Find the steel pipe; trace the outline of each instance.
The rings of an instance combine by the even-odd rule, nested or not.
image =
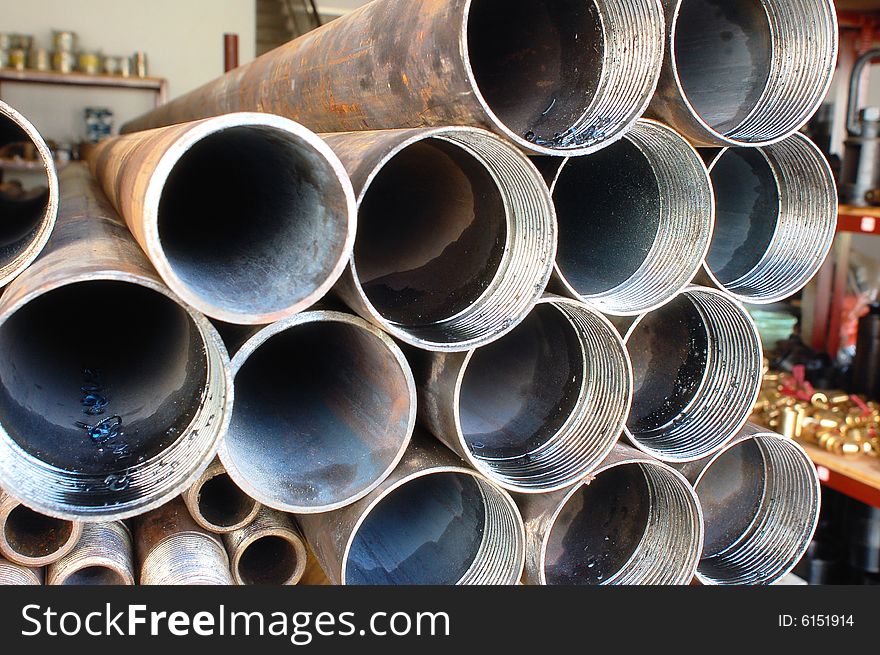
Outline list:
[[[825,156],[806,136],[798,133],[778,143],[762,148],[728,148],[716,154],[709,165],[715,191],[717,211],[716,227],[706,262],[706,272],[713,282],[744,302],[752,304],[768,304],[782,301],[800,291],[820,269],[832,247],[837,227],[838,199],[834,177]]]
[[[223,536],[231,559],[231,570],[233,579],[237,585],[296,585],[302,578],[306,568],[307,554],[305,543],[291,516],[268,508],[263,507],[254,521],[242,528]]]
[[[139,580],[141,585],[232,585],[228,556],[220,538],[198,527],[192,519],[182,500],[178,498],[163,506],[138,517],[134,521],[135,550],[138,563]]]
[[[135,584],[133,554],[131,533],[125,523],[115,522],[86,524],[83,529],[82,537],[72,551],[57,561],[48,566],[46,579],[46,585],[99,586],[119,586]]]
[[[519,580],[524,562],[525,542],[521,516],[508,493],[468,467],[437,441],[421,435],[413,443],[398,467],[383,483],[366,497],[343,509],[325,514],[299,516],[298,521],[323,570],[333,584],[512,585]]]
[[[36,586],[43,584],[43,569],[37,568],[30,568],[15,564],[0,557],[0,586],[8,586],[12,585],[23,586],[23,585]]]
[[[708,249],[714,224],[715,208],[711,182],[703,160],[690,144],[673,130],[657,122],[642,120],[621,141],[593,156],[562,160],[550,170],[549,175],[559,226],[559,242],[553,287],[568,296],[584,300],[609,315],[633,316],[659,308],[684,289],[700,270]],[[555,160],[549,160],[544,168],[546,172]]]
[[[324,512],[349,504],[373,491],[394,469],[406,450],[416,419],[416,391],[413,376],[404,355],[390,337],[360,318],[336,311],[320,310],[300,314],[257,331],[235,354],[231,365],[236,387],[237,400],[229,430],[218,454],[230,478],[248,495],[267,506],[280,511],[301,514]]]
[[[434,351],[462,351],[486,344],[514,328],[529,312],[549,282],[556,249],[556,223],[550,195],[539,173],[526,157],[500,139],[481,129],[457,128],[368,132],[325,136],[328,143],[340,157],[351,176],[359,202],[358,234],[349,268],[336,288],[340,296],[360,315],[410,345]]]
[[[195,483],[182,496],[185,503],[194,521],[204,529],[217,534],[225,534],[241,529],[253,521],[260,510],[260,504],[241,490],[231,479],[220,461],[216,459]]]
[[[683,585],[692,581],[703,545],[703,520],[699,502],[690,484],[675,470],[629,447],[618,444],[606,459],[584,482],[569,489],[549,494],[516,497],[526,523],[527,551],[524,581],[528,584],[555,585]]]
[[[742,585],[771,584],[786,576],[806,552],[817,526],[820,506],[820,486],[815,467],[803,449],[797,443],[749,423],[724,450],[710,457],[680,467],[680,471],[693,483],[703,508],[705,524],[705,544],[696,578],[703,584]]]
[[[45,188],[40,192],[22,190],[24,196],[15,199],[7,194],[0,194],[0,288],[7,284],[31,264],[44,248],[54,228],[58,211],[59,190],[55,164],[52,154],[39,132],[25,117],[4,102],[0,101],[0,147],[13,143],[23,142],[31,144],[39,161],[39,168],[33,169],[44,175]]]
[[[39,568],[56,561],[74,549],[84,532],[82,523],[49,517],[39,513],[21,504],[17,500],[0,490],[0,556],[13,563],[24,567]]]
[[[326,294],[345,268],[354,241],[356,214],[353,190],[339,160],[319,137],[292,121],[267,114],[239,113],[108,140],[97,147],[90,158],[91,169],[166,284],[187,303],[209,316],[229,323],[268,324],[302,311]]]
[[[535,153],[580,155],[592,152],[622,136],[646,109],[659,78],[663,52],[664,13],[659,0],[384,0],[373,2],[122,126],[125,133],[238,111],[267,111],[290,117],[322,133],[454,125],[482,126]]]
[[[832,0],[743,0],[734,4],[724,0],[663,0],[667,21],[667,44],[660,82],[649,112],[675,128],[696,145],[709,146],[765,145],[782,139],[800,129],[813,115],[824,99],[830,85],[837,59],[838,35],[836,11]]]
[[[568,487],[583,478],[606,457],[619,438],[632,401],[632,370],[624,344],[614,327],[601,314],[580,302],[553,296],[544,297],[525,321],[505,337],[491,345],[464,353],[411,353],[418,382],[420,419],[427,428],[481,473],[505,489],[525,493],[543,493]]]
[[[756,326],[743,306],[722,292],[703,287],[690,287],[667,306],[637,318],[626,333],[625,340],[633,366],[635,389],[632,410],[626,424],[625,435],[634,445],[648,454],[666,462],[684,462],[700,459],[720,450],[745,424],[758,397],[762,375],[762,346]]]
[[[83,165],[69,165],[61,175],[62,208],[58,226],[42,257],[9,286],[0,300],[0,478],[8,493],[41,513],[60,518],[102,522],[130,517],[162,504],[190,487],[210,462],[228,425],[233,393],[227,355],[219,336],[206,318],[181,303],[160,280]]]

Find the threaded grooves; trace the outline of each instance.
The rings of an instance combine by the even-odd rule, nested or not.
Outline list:
[[[10,586],[15,585],[19,586],[28,585],[42,585],[42,580],[41,572],[37,569],[28,568],[15,564],[4,559],[0,558],[0,586]]]
[[[47,571],[47,585],[83,585],[87,584],[100,585],[134,585],[132,545],[131,536],[127,527],[120,522],[84,524],[82,536],[74,550],[56,562],[50,565]]]
[[[232,585],[228,557],[224,548],[215,538],[204,534],[192,533],[177,533],[167,538],[149,552],[142,563],[140,585]]]
[[[476,476],[475,477],[485,507],[485,521],[481,545],[470,567],[456,584],[463,585],[513,585],[518,582],[522,573],[525,554],[525,538],[521,516],[513,501],[507,493]]]
[[[793,443],[777,435],[759,434],[748,440],[735,445],[710,464],[710,468],[727,466],[728,452],[752,443],[757,446],[763,466],[763,489],[751,521],[744,532],[733,536],[734,541],[725,549],[702,560],[697,573],[703,582],[713,584],[741,585],[772,584],[787,574],[803,555],[811,541],[818,517],[820,497],[819,485],[814,467],[803,451]],[[721,522],[732,519],[725,511],[735,509],[721,506],[716,515],[706,512],[707,529],[713,528],[710,522]],[[699,480],[696,493],[703,491]],[[758,482],[753,475],[748,481]]]
[[[631,367],[624,347],[617,333],[609,323],[586,305],[569,301],[552,301],[546,304],[541,303],[535,311],[552,308],[554,318],[559,314],[564,329],[573,331],[578,347],[576,351],[579,361],[567,364],[576,372],[580,386],[576,399],[556,432],[541,443],[524,452],[502,457],[488,457],[473,445],[472,440],[464,441],[472,457],[489,477],[516,490],[527,491],[546,491],[565,487],[584,477],[602,461],[617,441],[631,403],[632,393]]]
[[[663,461],[680,462],[695,460],[713,453],[729,441],[746,422],[758,393],[762,372],[762,347],[755,327],[742,307],[721,293],[693,287],[668,306],[641,318],[627,337],[627,344],[632,358],[637,389],[626,433],[629,439],[641,449]],[[690,328],[690,338],[677,331],[684,323]],[[686,355],[680,360],[665,354],[682,352]],[[663,386],[665,377],[666,384],[672,378],[674,387]]]
[[[263,507],[250,524],[225,536],[225,542],[232,559],[232,576],[238,585],[253,584],[296,585],[304,574],[307,558],[305,542],[289,516],[280,512]],[[274,547],[268,541],[275,541]]]

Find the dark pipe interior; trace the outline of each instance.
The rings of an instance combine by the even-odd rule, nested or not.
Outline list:
[[[247,585],[282,585],[289,581],[295,572],[297,565],[297,556],[294,546],[287,540],[281,537],[272,535],[259,538],[250,544],[245,550],[238,563],[238,572],[243,583]]]
[[[583,382],[583,349],[569,320],[562,312],[549,304],[539,304],[522,324],[502,339],[476,351],[467,367],[461,388],[460,419],[464,437],[475,457],[488,459],[522,459],[555,435],[569,417],[577,402]]]
[[[631,278],[643,264],[658,234],[661,215],[660,185],[649,161],[638,147],[625,139],[588,157],[572,158],[564,165],[554,188],[554,195],[559,227],[559,247],[556,261],[561,272],[578,293],[585,296],[606,292]]]
[[[70,538],[74,527],[71,522],[45,516],[33,511],[22,505],[18,505],[7,516],[4,535],[7,542],[14,551],[25,557],[36,558],[48,556],[56,552],[64,546]]]
[[[221,474],[213,477],[205,482],[199,491],[198,502],[199,511],[210,524],[221,527],[228,527],[236,525],[244,521],[254,508],[256,501],[251,498],[237,487],[227,474]]]
[[[473,476],[452,472],[427,475],[415,479],[398,488],[380,502],[370,513],[361,525],[352,543],[347,564],[346,578],[347,584],[386,585],[444,585],[455,584],[469,569],[481,546],[486,517],[481,490]]]
[[[365,488],[392,464],[407,429],[410,415],[409,390],[393,353],[375,336],[361,328],[337,321],[301,324],[272,337],[253,352],[235,376],[236,401],[226,447],[242,475],[265,493],[287,503],[294,497],[298,503],[313,505],[332,504]]]
[[[583,115],[593,100],[603,67],[604,41],[602,24],[595,3],[582,0],[474,0],[468,20],[468,44],[470,60],[478,87],[491,109],[509,129],[530,140],[554,141],[563,147],[578,144],[568,142],[565,135]]]
[[[405,326],[429,325],[454,316],[477,300],[493,280],[503,255],[507,234],[504,202],[495,182],[482,164],[460,147],[438,139],[429,139],[407,147],[386,164],[371,183],[360,206],[358,234],[354,255],[359,280],[369,300],[386,319]]]
[[[92,566],[86,567],[70,575],[64,580],[63,584],[71,586],[122,586],[126,584],[126,580],[115,570],[101,566]]]
[[[682,0],[675,35],[675,56],[682,88],[698,115],[717,132],[724,134],[731,132],[744,121],[754,108],[762,94],[770,72],[772,49],[769,20],[761,0],[744,0],[736,3],[725,0]]]
[[[627,425],[633,435],[648,442],[652,436],[658,436],[673,423],[687,419],[686,412],[701,385],[708,361],[708,335],[704,322],[692,301],[686,295],[680,295],[668,305],[645,316],[630,336],[627,345],[633,363],[634,379],[634,401]]]
[[[545,569],[547,583],[553,585],[595,585],[607,580],[625,565],[640,543],[647,525],[650,497],[645,475],[640,465],[626,465],[615,467],[603,472],[587,485],[583,485],[569,498],[552,527],[547,546]]]
[[[756,442],[751,440],[737,445],[722,453],[706,471],[696,487],[704,515],[705,535],[703,559],[710,558],[726,550],[743,536],[753,521],[760,505],[766,484],[766,473],[763,456]]]
[[[66,471],[97,475],[119,471],[162,452],[180,438],[198,410],[207,375],[206,354],[198,330],[185,310],[166,296],[135,284],[112,281],[74,283],[46,293],[15,312],[0,328],[0,422],[11,437],[31,456]],[[106,403],[100,413],[90,414],[86,410],[100,408],[94,402],[99,398]],[[103,422],[108,429],[88,432]]]
[[[711,174],[716,200],[716,220],[714,234],[707,257],[707,264],[720,283],[725,284],[735,281],[753,270],[765,254],[773,238],[779,218],[780,198],[776,180],[768,161],[758,150],[743,148],[726,150],[713,167]]]
[[[34,238],[45,215],[49,199],[48,176],[43,169],[37,186],[24,186],[21,182],[5,179],[0,186],[0,266],[10,263],[24,251]],[[0,113],[0,147],[22,142],[30,144],[31,140],[25,131],[9,118]]]
[[[323,158],[285,134],[269,128],[235,127],[211,135],[195,144],[175,165],[163,190],[158,215],[159,237],[171,266],[184,283],[225,310],[258,313],[281,311],[312,293],[326,279],[338,260],[347,235],[346,208],[338,181]]]

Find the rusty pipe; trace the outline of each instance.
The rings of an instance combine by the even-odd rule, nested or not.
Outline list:
[[[248,495],[272,509],[299,514],[324,512],[350,504],[374,490],[394,469],[406,450],[416,419],[416,388],[408,362],[393,340],[376,327],[351,314],[328,310],[309,311],[259,330],[245,342],[232,359],[231,369],[238,395],[229,430],[218,453],[230,478]]]
[[[75,548],[65,556],[48,566],[46,577],[46,585],[99,586],[135,585],[132,540],[129,528],[122,522],[116,521],[105,523],[91,523],[84,526],[82,536]]]
[[[43,584],[43,579],[44,573],[42,568],[29,568],[14,563],[0,557],[0,586],[19,585],[39,586]]]
[[[523,149],[540,154],[588,154],[621,137],[644,112],[655,89],[662,62],[664,18],[660,0],[382,0],[371,3],[285,45],[123,126],[125,133],[236,111],[267,111],[290,117],[321,133],[453,125],[481,126],[497,133]]]
[[[323,570],[333,584],[416,584],[513,585],[520,579],[524,559],[524,536],[521,516],[509,494],[472,469],[434,439],[421,435],[413,443],[396,470],[366,497],[343,509],[324,514],[299,516],[298,521]]]
[[[0,555],[14,564],[31,568],[39,568],[58,560],[73,550],[79,541],[83,532],[83,525],[78,522],[59,519],[43,515],[21,504],[14,498],[0,490]]]
[[[715,231],[707,257],[705,271],[714,283],[744,302],[752,304],[768,304],[782,301],[800,291],[820,269],[832,247],[837,228],[838,198],[834,177],[825,156],[806,136],[798,133],[778,143],[761,148],[726,148],[715,154],[709,166],[716,197],[717,215]]]
[[[837,58],[838,38],[836,11],[832,0],[748,0],[732,3],[727,0],[663,0],[667,18],[667,47],[658,89],[648,113],[666,122],[698,146],[753,146],[773,143],[799,130],[812,116],[823,101],[830,86]]]
[[[626,349],[614,326],[594,309],[578,301],[547,295],[515,330],[489,346],[464,353],[410,353],[418,381],[420,417],[424,425],[479,472],[506,489],[523,493],[544,493],[568,487],[583,478],[606,457],[619,437],[632,402],[632,371]]]
[[[219,459],[215,459],[196,482],[182,495],[183,499],[194,521],[204,529],[217,534],[229,533],[244,527],[254,520],[260,510],[260,504],[241,490],[230,478]]]
[[[326,294],[346,267],[354,240],[356,208],[350,181],[337,157],[318,136],[290,120],[267,114],[239,113],[103,141],[89,157],[92,171],[166,284],[187,303],[209,316],[229,323],[268,324],[302,311]]]
[[[552,287],[564,295],[588,302],[606,314],[634,316],[661,307],[687,286],[701,268],[709,246],[715,218],[715,208],[711,182],[702,158],[687,141],[670,128],[654,121],[642,120],[624,138],[605,150],[588,157],[559,160],[547,158],[545,169],[555,164],[549,175],[559,226],[559,244]]]
[[[526,523],[527,551],[524,581],[528,584],[555,585],[684,585],[691,581],[696,570],[703,544],[703,520],[699,502],[690,484],[677,471],[627,446],[618,444],[605,460],[584,482],[569,489],[548,494],[516,497]]]
[[[759,393],[762,375],[762,346],[756,326],[743,306],[725,293],[713,289],[691,286],[669,304],[636,319],[629,328],[624,339],[633,365],[635,388],[632,410],[626,424],[625,433],[631,443],[648,454],[666,462],[683,462],[701,459],[722,448],[746,423]]]
[[[526,317],[548,283],[556,250],[556,221],[549,192],[539,173],[522,154],[500,139],[481,129],[456,127],[419,130],[404,130],[325,135],[327,142],[341,158],[351,177],[358,198],[359,218],[358,233],[350,265],[337,287],[338,294],[361,316],[410,345],[434,351],[468,350],[497,339]]]
[[[140,585],[232,585],[228,556],[220,537],[203,530],[194,522],[182,500],[177,498],[163,506],[137,517],[133,522],[133,529]]]
[[[291,516],[281,512],[263,507],[254,521],[242,528],[225,535],[224,539],[231,561],[231,570],[233,579],[237,585],[296,585],[302,578],[306,568],[307,554],[305,543]]]
[[[84,166],[71,164],[61,175],[62,208],[58,226],[43,255],[9,286],[0,300],[0,477],[8,493],[41,513],[60,518],[99,522],[127,518],[162,504],[187,489],[208,465],[228,424],[233,392],[226,351],[215,329],[203,316],[183,304],[163,284]]]
[[[693,483],[703,508],[705,524],[705,544],[696,577],[703,584],[739,585],[773,584],[788,574],[806,552],[817,526],[821,499],[820,486],[815,467],[806,453],[797,443],[749,423],[722,451],[704,459],[681,466],[679,470]]]
[[[27,199],[13,199],[4,194],[0,198],[0,288],[7,284],[31,264],[44,248],[52,232],[57,218],[59,193],[56,169],[52,154],[39,132],[25,117],[7,104],[0,100],[0,147],[13,143],[24,142],[32,145],[39,162],[39,172],[44,175],[45,191],[36,195],[31,193]]]

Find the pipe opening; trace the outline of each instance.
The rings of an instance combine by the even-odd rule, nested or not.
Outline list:
[[[784,576],[800,559],[808,547],[816,526],[819,508],[819,488],[814,468],[804,453],[794,443],[772,435],[758,435],[737,443],[716,457],[697,481],[696,488],[705,515],[705,549],[698,570],[699,577],[705,582],[717,584],[771,584]]]
[[[44,516],[22,505],[18,505],[8,514],[4,528],[4,536],[6,543],[11,550],[23,557],[31,559],[37,559],[50,556],[67,546],[74,532],[74,528],[71,522]]]
[[[283,585],[288,583],[296,574],[298,566],[298,557],[296,549],[290,541],[280,536],[270,535],[259,538],[246,547],[238,562],[238,574],[244,585]]]
[[[762,372],[762,349],[756,329],[743,308],[719,293],[695,288],[682,294],[665,307],[644,316],[632,327],[627,339],[635,380],[633,405],[626,427],[626,434],[639,448],[663,461],[690,461],[704,457],[719,449],[745,424],[757,395]]]
[[[62,584],[72,586],[124,586],[129,584],[127,579],[123,577],[120,573],[110,568],[98,565],[85,567],[70,574],[63,580]]]
[[[641,121],[624,139],[589,157],[572,158],[564,161],[553,184],[553,194],[559,225],[559,247],[556,260],[558,274],[570,292],[609,314],[637,314],[661,305],[685,287],[702,264],[712,231],[713,211],[712,193],[705,167],[692,147],[672,131],[658,124]]]
[[[253,512],[257,502],[242,491],[224,472],[205,481],[198,493],[198,509],[203,518],[212,525],[224,528],[238,525],[247,519]]]
[[[523,540],[515,509],[510,500],[498,489],[470,474],[442,470],[412,479],[395,489],[372,507],[352,538],[343,566],[345,584],[387,585],[513,584],[519,576]]]
[[[631,463],[615,466],[601,472],[588,483],[580,486],[568,496],[556,517],[547,537],[543,573],[548,585],[662,584],[685,584],[690,581],[699,555],[701,527],[698,506],[686,482],[664,466]]]
[[[547,490],[564,487],[581,478],[604,458],[618,438],[630,403],[630,376],[627,356],[614,330],[586,307],[566,302],[542,303],[517,328],[503,338],[474,352],[467,364],[462,379],[458,412],[462,439],[469,453],[483,472],[499,482],[523,490]]]
[[[192,146],[173,166],[162,192],[157,215],[159,240],[170,267],[188,289],[211,306],[231,315],[255,315],[264,322],[316,298],[317,290],[324,287],[345,254],[348,231],[348,204],[337,173],[323,155],[298,137],[280,129],[262,126],[237,126],[210,134]]]
[[[410,437],[413,410],[411,380],[393,346],[367,326],[338,319],[312,318],[303,323],[301,314],[297,323],[279,329],[248,352],[239,366],[235,378],[236,400],[222,461],[239,485],[263,504],[282,511],[313,512],[352,502],[375,486],[393,468]]]
[[[172,299],[139,285],[105,280],[74,283],[45,293],[19,309],[0,327],[0,421],[11,438],[31,456],[70,475],[124,476],[127,468],[168,451],[195,419],[206,386],[207,366],[204,341],[188,313]],[[120,329],[119,320],[124,320],[126,329]]]
[[[593,147],[623,132],[645,109],[659,76],[662,47],[662,9],[652,1],[624,2],[617,0],[577,1],[473,0],[467,20],[469,61],[479,90],[491,110],[506,127],[525,142],[553,150],[575,150]]]

